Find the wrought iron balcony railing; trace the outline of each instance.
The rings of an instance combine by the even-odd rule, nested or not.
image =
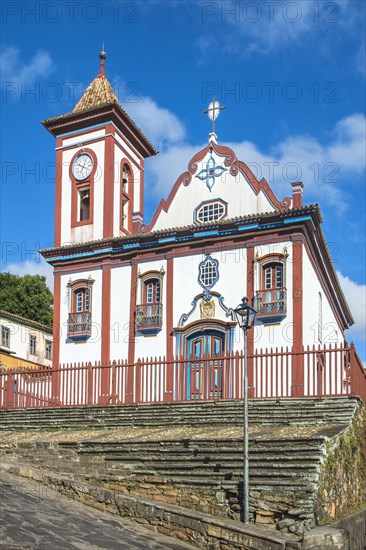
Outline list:
[[[83,336],[90,336],[91,332],[91,312],[79,312],[77,313],[70,313],[68,319],[68,336],[72,338],[72,337]]]
[[[137,306],[136,313],[136,328],[140,331],[144,329],[161,329],[163,320],[163,307],[161,303],[150,303],[148,304],[142,304]]]
[[[271,289],[256,291],[254,306],[259,316],[285,316],[287,309],[287,294],[285,288],[277,288],[275,289]]]

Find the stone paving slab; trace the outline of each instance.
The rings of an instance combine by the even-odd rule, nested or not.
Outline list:
[[[148,428],[132,428],[127,427],[119,429],[114,428],[86,429],[57,429],[53,430],[45,429],[35,432],[29,431],[2,431],[0,448],[8,445],[17,444],[25,442],[44,441],[70,442],[97,441],[113,442],[129,440],[134,441],[163,441],[183,439],[199,440],[204,439],[216,440],[218,433],[217,427],[213,428],[204,427]],[[335,425],[308,426],[274,427],[265,429],[258,426],[250,426],[249,431],[250,438],[259,439],[269,437],[274,438],[323,436],[334,436],[344,429],[345,425]],[[242,427],[221,427],[220,432],[220,439],[236,439],[241,440],[243,431]]]
[[[171,539],[139,528],[120,518],[112,517],[74,501],[39,483],[26,479],[21,480],[5,472],[0,472],[0,550],[95,550],[99,549],[118,550],[193,550],[192,546]]]

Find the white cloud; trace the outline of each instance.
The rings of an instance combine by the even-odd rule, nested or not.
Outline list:
[[[320,201],[324,204],[337,205],[337,211],[347,208],[347,187],[352,180],[351,176],[358,175],[365,170],[365,128],[366,120],[363,114],[354,114],[340,120],[335,126],[327,143],[322,143],[311,135],[297,135],[289,136],[272,147],[269,152],[260,151],[255,144],[248,141],[224,143],[234,150],[238,158],[248,164],[258,179],[265,178],[273,188],[280,199],[291,192],[290,182],[299,180],[304,183],[305,201]],[[172,136],[168,134],[161,153],[149,162],[149,172],[153,179],[149,190],[152,196],[160,198],[168,195],[178,176],[187,169],[188,161],[206,144],[192,145],[179,140],[179,135],[184,136],[184,132],[174,132]],[[162,109],[157,107],[155,112],[159,113]]]
[[[366,120],[364,114],[355,114],[340,120],[336,125],[335,130],[337,137],[335,141],[328,148],[329,159],[340,164],[346,168],[360,173],[365,169],[366,159],[365,143],[366,141]]]
[[[148,97],[141,97],[135,102],[131,102],[126,105],[126,109],[128,113],[158,149],[162,148],[167,145],[176,143],[184,140],[186,132],[183,124],[175,114],[164,108],[158,106],[155,101]]]
[[[8,46],[2,50],[0,57],[0,67],[2,75],[2,81],[11,83],[19,86],[27,84],[33,83],[40,78],[47,77],[52,70],[53,66],[51,58],[49,53],[43,50],[38,50],[28,62],[24,62],[20,57],[20,50],[14,47]]]
[[[359,12],[358,6],[348,0],[335,0],[328,4],[304,2],[290,2],[283,0],[276,2],[238,2],[234,0],[227,0],[226,2],[197,4],[200,8],[203,22],[209,31],[201,33],[196,42],[202,58],[216,50],[248,56],[255,54],[266,55],[285,48],[294,47],[298,44],[302,47],[316,43],[318,54],[330,54],[330,46],[343,35],[355,36],[358,28],[360,37],[362,33],[361,21],[363,14]],[[332,32],[332,41],[328,38]],[[215,32],[211,31],[215,24]]]
[[[6,265],[4,265],[2,270],[17,275],[22,276],[27,274],[32,275],[40,275],[46,277],[46,282],[51,291],[53,291],[53,270],[52,266],[47,263],[41,258],[40,261],[36,262],[28,260],[24,262],[18,263],[13,263]]]
[[[366,285],[357,283],[353,281],[348,277],[337,271],[337,273],[340,283],[354,319],[355,325],[350,330],[350,337],[355,338],[366,340]]]

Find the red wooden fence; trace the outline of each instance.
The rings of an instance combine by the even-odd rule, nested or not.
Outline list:
[[[204,357],[197,359],[176,358],[173,362],[161,357],[148,360],[138,360],[134,365],[121,361],[106,366],[89,364],[65,365],[57,369],[0,371],[0,408],[35,408],[51,406],[70,406],[189,401],[189,400],[242,399],[243,356],[239,352],[222,357]],[[261,350],[248,358],[249,398],[274,398],[358,395],[366,404],[366,372],[353,345],[347,346],[314,347],[295,352],[287,348]],[[300,362],[304,373],[301,381],[295,371]]]

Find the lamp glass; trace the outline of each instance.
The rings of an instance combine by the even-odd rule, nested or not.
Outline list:
[[[246,297],[245,297],[239,305],[234,311],[240,328],[245,329],[251,328],[253,325],[255,320],[256,312],[250,305]]]

